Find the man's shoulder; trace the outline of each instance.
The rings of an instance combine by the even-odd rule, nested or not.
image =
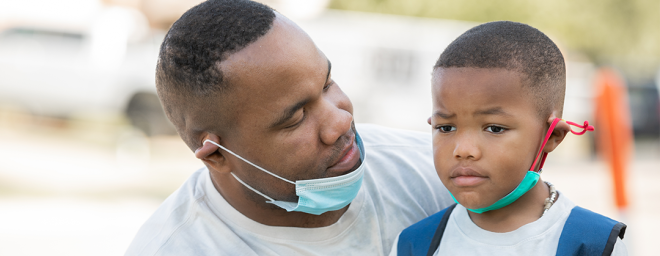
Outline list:
[[[357,125],[357,129],[363,139],[366,151],[364,188],[371,194],[374,204],[384,209],[388,212],[395,212],[399,214],[389,216],[400,221],[405,219],[405,226],[397,227],[396,233],[413,223],[421,219],[439,211],[453,203],[452,199],[438,177],[433,164],[433,153],[430,134],[420,132],[395,129],[374,125]]]
[[[202,202],[205,196],[204,188],[203,188],[208,170],[202,168],[191,175],[182,186],[173,193],[163,202],[146,222],[141,227],[127,250],[126,255],[161,255],[157,253],[173,241],[179,242],[183,239],[170,239],[175,236],[185,236],[186,231],[190,229],[192,223],[199,217],[197,213],[201,212],[199,208],[204,206]]]
[[[430,240],[435,233],[439,224],[441,223],[445,213],[453,210],[448,207],[423,219],[415,223],[403,230],[401,234],[400,241],[411,240],[417,240],[422,238]]]
[[[356,128],[364,144],[370,169],[376,168],[380,172],[384,171],[397,172],[413,171],[414,172],[420,171],[425,174],[419,177],[430,178],[437,178],[433,165],[431,135],[426,133],[415,131],[396,129],[370,124],[359,124]],[[385,174],[380,173],[381,176]]]
[[[439,241],[436,239],[441,239],[442,235],[436,238],[436,232],[444,233],[444,228],[447,224],[448,218],[456,205],[455,203],[454,205],[446,208],[430,216],[425,218],[403,230],[400,234],[397,246],[397,255],[422,255],[426,253],[431,246],[437,246]]]
[[[422,147],[428,147],[429,150],[431,146],[431,134],[417,131],[399,129],[386,127],[373,124],[357,124],[356,127],[361,137],[365,143],[365,146],[402,146],[413,147],[417,146]]]

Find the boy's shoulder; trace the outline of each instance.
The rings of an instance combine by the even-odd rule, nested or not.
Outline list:
[[[610,218],[578,206],[571,203],[566,211],[570,212],[562,228],[560,228],[559,243],[555,242],[557,246],[556,255],[611,255],[617,240],[623,239],[626,229],[626,225]],[[447,208],[422,220],[403,230],[399,236],[396,248],[398,253],[393,255],[426,255],[431,247],[437,249],[443,236],[446,224],[456,204]]]
[[[623,223],[581,207],[575,205],[564,225],[559,241],[557,251],[557,255],[572,255],[576,252],[581,252],[585,255],[610,255],[618,238],[623,240],[627,226]]]
[[[456,204],[454,204],[430,216],[425,218],[405,229],[400,233],[397,247],[397,255],[426,255],[431,246],[437,247],[442,238],[443,233],[448,220],[451,213],[456,206]]]

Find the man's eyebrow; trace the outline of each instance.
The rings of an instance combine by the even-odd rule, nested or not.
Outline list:
[[[287,121],[294,116],[296,112],[307,104],[309,103],[310,99],[306,99],[299,102],[285,110],[282,114],[270,127],[271,128],[277,127],[281,125]],[[326,78],[324,85],[328,80],[330,76],[331,70],[331,63],[328,59],[327,61],[328,65],[328,71],[326,77]]]
[[[495,107],[489,109],[481,110],[474,112],[474,115],[500,115],[508,116],[512,115],[506,112],[500,107]]]
[[[433,116],[435,117],[439,117],[445,119],[449,119],[456,116],[456,114],[455,113],[451,114],[449,114],[439,111],[435,111],[437,112],[434,112]]]
[[[302,108],[307,104],[308,104],[310,100],[309,99],[305,99],[288,108],[284,111],[283,111],[281,116],[272,124],[271,123],[270,128],[274,128],[279,126],[283,124],[293,117],[298,110]]]

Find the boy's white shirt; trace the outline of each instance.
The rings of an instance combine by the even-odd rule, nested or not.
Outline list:
[[[527,224],[511,232],[501,233],[490,232],[479,227],[473,222],[469,216],[466,208],[459,204],[450,215],[441,243],[434,255],[487,255],[491,256],[508,255],[518,255],[555,256],[560,236],[565,223],[571,211],[576,205],[562,193],[557,200],[544,216],[536,221]],[[625,243],[617,237],[612,256],[628,256]],[[390,256],[397,256],[398,236],[394,243]]]

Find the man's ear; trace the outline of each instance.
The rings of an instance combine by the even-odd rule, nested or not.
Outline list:
[[[554,129],[543,150],[543,152],[549,153],[555,150],[564,139],[570,131],[570,126],[563,120],[558,122]],[[556,111],[555,110],[547,121],[550,126],[554,120],[558,116]]]
[[[224,152],[216,145],[212,143],[207,141],[208,140],[220,144],[220,137],[214,134],[209,133],[202,137],[202,146],[195,150],[195,156],[199,159],[203,161],[208,167],[216,171],[223,173],[227,173],[231,172],[227,160],[223,154]]]

